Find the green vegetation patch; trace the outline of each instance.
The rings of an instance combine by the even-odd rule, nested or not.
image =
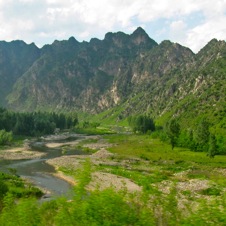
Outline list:
[[[37,188],[28,183],[25,183],[22,179],[17,176],[3,173],[0,172],[0,181],[1,187],[3,190],[0,191],[2,193],[4,193],[4,189],[7,190],[7,193],[11,194],[12,196],[16,198],[29,197],[41,197],[43,194],[41,190]]]
[[[216,186],[213,186],[206,189],[201,191],[200,193],[204,195],[213,196],[220,196],[222,191],[222,189],[220,189],[220,188]]]
[[[125,167],[114,166],[110,166],[104,165],[99,167],[99,169],[106,172],[120,176],[130,179],[135,183],[146,188],[151,186],[150,185],[150,184],[163,181],[168,179],[168,175],[166,173],[158,171],[149,172],[142,172],[135,170],[130,170],[123,168]]]
[[[147,135],[123,134],[118,135],[108,135],[104,137],[111,143],[116,144],[108,149],[112,152],[124,156],[144,157],[153,162],[163,163],[168,164],[170,161],[174,163],[182,161],[185,162],[192,162],[200,164],[213,166],[218,167],[226,167],[226,156],[215,156],[215,158],[210,158],[203,152],[193,152],[188,149],[180,147],[176,147],[172,150],[172,146],[157,139],[151,139],[151,137]]]

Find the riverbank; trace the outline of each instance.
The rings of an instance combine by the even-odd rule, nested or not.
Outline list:
[[[54,176],[65,181],[74,186],[75,185],[77,184],[75,178],[72,176],[66,175],[62,172],[60,171],[56,171],[58,172],[51,174]]]
[[[93,171],[91,174],[91,183],[87,186],[87,190],[93,190],[97,189],[103,190],[110,187],[116,190],[120,190],[125,189],[129,192],[141,192],[142,188],[131,180],[127,178],[98,170],[98,166],[102,165],[109,166],[117,166],[117,165],[121,166],[124,164],[124,160],[122,161],[119,160],[116,155],[110,152],[105,149],[113,146],[101,137],[95,137],[95,142],[93,143],[89,141],[89,143],[85,143],[83,139],[82,143],[82,147],[88,148],[96,151],[90,155],[72,155],[66,156],[68,155],[57,157],[58,158],[49,159],[46,161],[49,165],[53,166],[57,172],[55,175],[65,180],[74,185],[77,183],[75,177],[66,175],[64,171],[76,172],[82,169],[84,163],[88,160],[93,167]],[[85,139],[90,139],[90,136]],[[56,146],[53,143],[52,146]]]
[[[42,157],[46,155],[46,153],[26,149],[26,148],[21,147],[19,148],[13,148],[2,150],[0,152],[0,159],[5,160],[15,160],[32,159],[37,159]]]

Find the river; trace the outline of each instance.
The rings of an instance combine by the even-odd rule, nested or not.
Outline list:
[[[56,173],[55,168],[46,163],[46,160],[61,156],[62,156],[62,146],[69,143],[69,139],[71,144],[75,143],[84,138],[85,137],[74,134],[66,134],[64,135],[58,135],[43,137],[39,141],[35,141],[29,142],[33,150],[38,151],[44,152],[47,154],[39,159],[19,160],[2,160],[1,163],[0,171],[9,172],[9,169],[13,169],[17,174],[23,178],[27,179],[34,185],[40,188],[47,193],[42,197],[45,199],[49,199],[57,196],[70,196],[73,190],[73,186],[64,180],[56,177],[52,174]],[[66,152],[66,155],[85,154],[78,150],[74,149],[72,151]],[[54,144],[55,142],[57,147],[51,148],[46,144]]]

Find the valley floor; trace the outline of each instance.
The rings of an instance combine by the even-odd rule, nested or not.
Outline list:
[[[88,139],[78,145],[94,152],[90,155],[68,156],[64,156],[48,160],[47,162],[66,175],[74,176],[75,184],[79,178],[78,174],[86,161],[89,161],[91,166],[91,179],[86,188],[89,190],[103,190],[107,188],[112,188],[118,191],[123,189],[130,193],[136,194],[144,192],[149,192],[153,189],[161,193],[162,198],[173,195],[177,206],[184,215],[197,210],[202,203],[214,203],[225,199],[226,191],[226,156],[217,156],[212,160],[203,153],[195,153],[185,149],[177,148],[173,151],[169,145],[162,143],[158,140],[153,140],[146,136],[124,135],[108,135]],[[225,206],[217,206],[225,212]],[[65,150],[73,147],[67,146]]]
[[[89,179],[85,189],[91,191],[103,191],[109,188],[119,192],[124,191],[127,196],[134,195],[134,199],[141,200],[145,195],[148,208],[154,205],[154,214],[157,221],[157,225],[168,225],[168,221],[173,217],[174,224],[179,219],[192,217],[188,222],[196,222],[188,225],[195,225],[200,217],[200,222],[208,222],[208,225],[224,225],[226,221],[224,214],[226,210],[226,156],[217,156],[213,159],[209,158],[203,153],[194,153],[186,149],[178,148],[171,150],[170,145],[163,143],[156,139],[152,139],[148,136],[130,135],[121,135],[108,135],[88,136],[81,140],[73,141],[62,143],[52,141],[46,144],[49,148],[61,148],[62,152],[62,156],[47,160],[47,163],[55,167],[58,173],[55,175],[60,177],[72,184],[76,185],[80,183],[86,171],[83,170],[89,165]],[[82,150],[86,154],[74,155],[67,155],[67,153],[78,149]],[[13,150],[22,156],[27,153],[27,157],[30,158],[30,153],[21,149]],[[34,157],[39,157],[35,153]]]

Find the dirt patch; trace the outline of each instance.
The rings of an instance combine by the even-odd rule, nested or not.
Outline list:
[[[78,141],[71,141],[69,142],[60,143],[54,142],[50,142],[45,144],[46,147],[51,148],[56,148],[64,146],[69,146],[76,145],[80,142]]]
[[[184,191],[188,190],[192,192],[196,192],[204,190],[210,187],[211,185],[210,186],[210,181],[208,180],[192,179],[191,180],[183,182],[178,182],[177,185],[177,189],[180,191]]]
[[[96,172],[92,173],[92,179],[90,183],[87,187],[88,190],[94,190],[98,188],[98,189],[103,190],[107,188],[113,187],[116,190],[120,190],[125,189],[129,192],[139,192],[143,189],[142,188],[130,180],[126,178],[118,176],[113,174],[100,172]]]
[[[99,150],[105,148],[111,147],[112,145],[105,142],[106,141],[101,140],[96,143],[85,144],[82,146],[95,150]]]
[[[171,181],[166,180],[161,182],[162,183],[157,184],[158,189],[162,192],[168,194],[169,194],[172,188],[174,187],[178,190],[177,191],[183,192],[181,191],[189,191],[193,193],[196,193],[206,189],[212,186],[209,180],[191,179],[191,180],[180,182],[176,183],[176,184]]]
[[[76,185],[76,182],[74,177],[66,175],[65,174],[61,172],[58,172],[53,174],[54,176],[64,180],[73,185]]]
[[[47,154],[35,151],[28,150],[24,148],[14,148],[12,149],[4,150],[0,151],[0,158],[7,160],[16,160],[29,159],[33,159],[40,158],[45,155]]]
[[[76,170],[82,167],[82,164],[87,158],[90,159],[92,165],[106,164],[107,165],[115,165],[120,164],[111,160],[111,158],[115,155],[103,148],[100,149],[100,150],[93,154],[89,156],[85,155],[79,155],[63,156],[52,159],[47,160],[47,163],[53,166],[58,170],[60,167],[64,167],[69,169]],[[93,172],[92,174],[92,178],[91,182],[86,189],[93,190],[97,188],[102,190],[107,188],[112,187],[116,190],[126,189],[129,192],[137,192],[142,190],[142,188],[130,180],[126,178],[112,174],[108,173],[100,172]],[[68,177],[64,175],[66,174],[60,173],[55,176],[59,176],[63,179],[68,180]],[[69,181],[69,182],[75,184],[75,180],[71,177],[70,176]]]
[[[114,155],[114,154],[106,150],[105,148],[101,147],[101,149],[95,153],[91,155],[91,158],[95,158],[102,159],[112,158]]]
[[[79,169],[77,168],[81,167],[81,163],[88,157],[86,156],[80,156],[75,155],[71,156],[63,156],[52,159],[47,160],[46,162],[51,165],[55,167],[57,171],[59,168],[60,167],[65,167],[74,170]]]

